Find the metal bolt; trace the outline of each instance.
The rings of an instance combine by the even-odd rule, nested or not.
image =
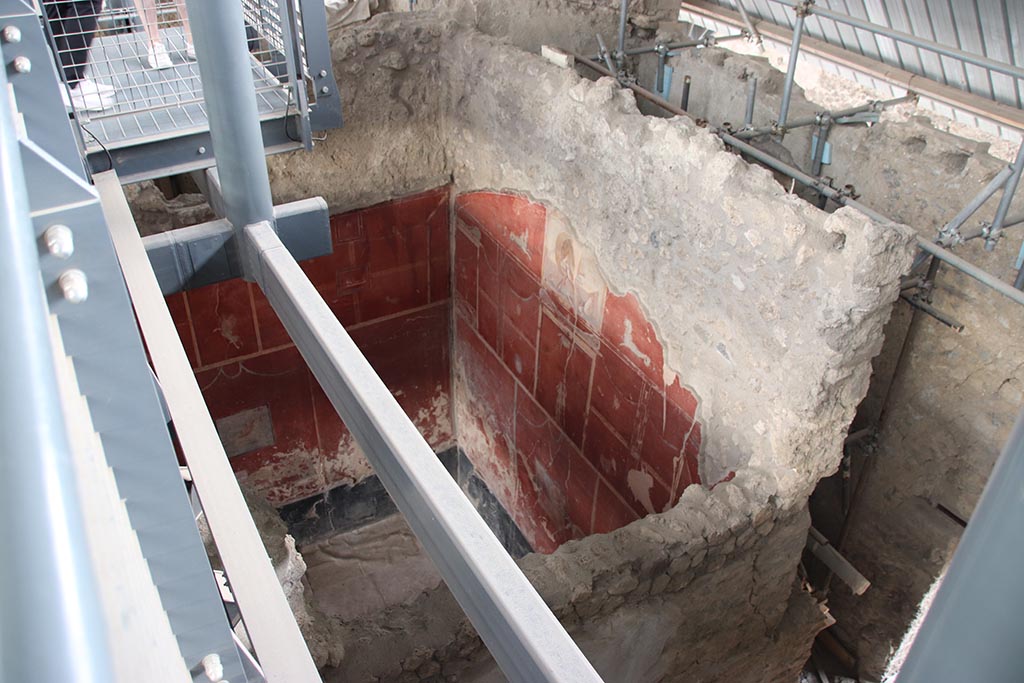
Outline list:
[[[72,231],[68,226],[60,224],[55,224],[46,229],[43,236],[48,252],[55,257],[62,259],[67,259],[74,253],[74,243]]]
[[[321,70],[319,73],[319,77],[323,78],[327,77],[328,73],[326,70]]]
[[[208,151],[207,150],[205,146],[200,146],[197,151],[200,155],[204,154]]]
[[[218,654],[212,653],[203,657],[201,661],[205,675],[209,681],[217,683],[223,680],[224,672],[222,662]]]
[[[13,25],[7,25],[0,32],[0,38],[6,43],[19,43],[22,38],[22,34],[19,28]]]
[[[321,88],[321,93],[324,94],[329,94],[330,91],[328,87],[327,86],[323,86],[325,87]]]
[[[32,66],[30,59],[24,56],[17,56],[12,61],[12,67],[15,72],[21,74],[26,74],[30,73]]]
[[[74,304],[83,303],[88,297],[88,284],[86,276],[80,269],[71,269],[62,273],[57,280],[65,300]]]

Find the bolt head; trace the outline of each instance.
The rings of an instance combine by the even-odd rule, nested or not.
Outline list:
[[[330,90],[327,86],[325,86],[321,88],[321,93],[324,94],[329,94]]]
[[[27,74],[31,72],[32,65],[30,59],[24,56],[17,56],[11,61],[12,68],[16,73],[23,74]]]
[[[200,146],[197,151],[197,153],[201,155],[206,153],[207,151],[206,147],[204,146]]]
[[[74,253],[74,245],[73,234],[71,230],[68,226],[60,224],[55,224],[46,229],[43,236],[48,252],[55,257],[62,259],[67,259]]]
[[[328,73],[326,70],[322,70],[319,72],[319,76],[322,78],[323,78],[327,77]]]
[[[78,304],[87,300],[88,296],[88,283],[85,275],[80,269],[71,269],[63,272],[58,279],[58,284],[64,297],[69,303]]]
[[[16,44],[20,42],[22,38],[21,30],[17,26],[9,25],[4,27],[0,32],[0,38],[6,43]]]

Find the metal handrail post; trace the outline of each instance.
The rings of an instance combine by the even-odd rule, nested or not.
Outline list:
[[[40,275],[40,253],[31,219],[25,172],[20,151],[6,69],[0,69],[0,222],[0,308],[6,321],[0,334],[0,377],[4,377],[2,401],[4,421],[0,434],[0,545],[8,552],[0,566],[0,638],[0,681],[79,681],[101,683],[114,680],[106,626],[88,545],[58,384],[44,288]]]

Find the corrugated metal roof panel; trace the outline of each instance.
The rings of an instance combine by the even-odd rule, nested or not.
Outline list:
[[[1024,68],[1024,2],[1011,0],[817,0],[817,4],[830,10],[935,41],[941,44]],[[934,80],[1024,110],[1024,80],[944,56],[813,15],[805,23],[807,34],[835,45]],[[792,10],[770,0],[742,0],[747,11],[755,17],[792,29],[794,16]],[[738,0],[709,0],[714,4],[735,10]]]

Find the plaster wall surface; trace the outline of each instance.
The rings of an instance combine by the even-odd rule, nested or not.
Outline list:
[[[917,611],[920,600],[948,563],[963,528],[937,509],[937,504],[968,520],[1024,401],[1024,308],[944,265],[937,276],[933,305],[966,326],[960,334],[900,301],[886,329],[883,351],[875,360],[871,386],[852,428],[879,427],[878,440],[870,445],[874,465],[854,514],[844,554],[873,582],[864,596],[852,596],[843,587],[832,590],[829,603],[838,620],[838,632],[858,654],[864,675],[877,678]],[[829,136],[835,152],[823,172],[855,187],[861,202],[931,238],[1006,165],[1007,150],[946,132],[944,124],[917,114],[912,104],[887,111],[877,125],[836,127]],[[692,111],[716,126],[742,117],[748,77],[759,76],[755,126],[777,119],[783,75],[762,59],[719,49],[691,50],[676,61],[677,73],[693,74]],[[1015,277],[1014,260],[1024,239],[1021,228],[1010,228],[993,252],[986,251],[980,238],[955,247],[954,252],[1009,282]],[[841,481],[827,481],[815,496],[816,525],[837,540]],[[842,100],[810,102],[799,86],[794,90],[793,111],[800,115],[830,107],[855,105],[881,96],[856,87]],[[774,145],[773,153],[788,155],[803,169],[808,170],[810,128],[787,136],[784,146]],[[1001,195],[996,193],[962,229],[970,234],[992,218]],[[868,462],[862,449],[854,449],[854,476],[857,481]],[[1010,214],[1024,211],[1024,198],[1017,196]]]
[[[564,216],[565,233],[594,256],[596,268],[614,296],[633,295],[664,351],[662,377],[682,376],[700,399],[698,419],[703,426],[699,476],[709,483],[736,474],[710,491],[700,486],[687,487],[676,506],[608,533],[566,543],[551,554],[524,558],[525,570],[558,614],[607,670],[609,679],[657,680],[662,674],[704,680],[784,680],[799,671],[814,634],[828,622],[813,600],[792,585],[807,526],[806,499],[819,477],[835,470],[846,428],[867,387],[870,367],[910,252],[907,231],[874,225],[851,210],[826,214],[785,193],[766,171],[748,166],[690,120],[642,116],[632,96],[606,80],[594,83],[493,38],[460,27],[451,15],[417,12],[399,17],[383,15],[333,38],[337,74],[357,95],[347,101],[349,128],[333,134],[311,154],[270,160],[276,195],[283,200],[321,192],[335,210],[348,209],[390,187],[420,187],[437,173],[452,174],[458,191],[508,191],[547,205]],[[463,680],[483,680],[491,669],[480,644],[445,588],[437,588],[406,609],[347,626],[351,655],[336,671],[337,679],[417,680],[449,671]],[[634,671],[618,670],[625,657],[599,656],[614,628],[635,622],[639,614],[661,614],[664,629],[678,637],[648,644]],[[429,123],[434,126],[413,142],[401,128]],[[395,99],[391,93],[416,93],[415,108]],[[403,158],[409,141],[422,151]],[[396,134],[368,133],[375,124]],[[395,625],[381,635],[381,618]]]

